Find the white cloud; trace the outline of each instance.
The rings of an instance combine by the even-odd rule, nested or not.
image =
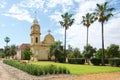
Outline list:
[[[47,6],[50,8],[56,7],[58,5],[65,5],[69,6],[73,5],[73,0],[50,0],[47,2]]]
[[[42,9],[44,5],[44,2],[46,1],[42,0],[26,0],[22,1],[19,5],[21,7],[29,8],[33,8]]]
[[[7,3],[3,0],[1,0],[0,3],[0,8],[4,8],[5,7]]]
[[[23,9],[20,8],[15,5],[14,5],[9,9],[8,13],[2,14],[5,16],[9,16],[15,18],[19,20],[25,20],[29,22],[32,22],[33,20],[30,16],[29,12],[27,10]]]
[[[51,19],[52,20],[57,23],[61,20],[62,20],[61,15],[63,13],[59,12],[55,12],[54,14],[49,16]]]
[[[57,7],[63,12],[61,13],[65,13],[65,12],[70,10],[73,4],[73,0],[48,0],[48,2],[46,2],[47,9],[53,9]]]
[[[69,44],[73,46],[74,47],[78,47],[82,50],[83,50],[83,46],[86,45],[86,27],[81,24],[80,23],[82,19],[82,15],[83,16],[88,12],[92,12],[90,11],[95,10],[96,6],[96,3],[99,3],[100,4],[106,1],[107,0],[86,0],[88,1],[84,0],[75,0],[79,5],[77,6],[80,6],[76,9],[76,13],[74,13],[75,22],[67,31],[67,45]],[[108,24],[104,24],[104,28],[105,48],[111,44],[113,43],[118,44],[120,44],[119,39],[120,41],[120,34],[119,36],[120,30],[120,18],[118,18],[119,14],[116,19],[116,17],[111,18],[111,20],[108,20],[110,21],[106,23]],[[95,23],[90,26],[89,31],[89,42],[93,47],[100,48],[102,47],[101,34],[101,24],[96,21]],[[60,16],[58,17],[59,14],[53,14],[51,18],[55,20],[56,21],[57,21],[61,18]],[[60,29],[56,31],[57,33],[63,35],[64,37],[64,30],[62,29]],[[59,13],[58,11],[57,13]],[[74,5],[75,7],[75,4]]]

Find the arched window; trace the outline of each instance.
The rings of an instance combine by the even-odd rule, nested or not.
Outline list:
[[[38,43],[38,37],[36,37],[36,43]]]

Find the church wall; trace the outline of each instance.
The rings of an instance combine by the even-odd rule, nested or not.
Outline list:
[[[38,60],[48,60],[49,47],[41,47],[39,51],[38,58]]]

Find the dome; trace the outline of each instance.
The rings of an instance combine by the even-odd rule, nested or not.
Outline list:
[[[36,18],[33,20],[33,24],[38,24],[38,20]]]
[[[46,35],[44,39],[44,43],[46,44],[50,44],[54,43],[54,38],[50,33]]]

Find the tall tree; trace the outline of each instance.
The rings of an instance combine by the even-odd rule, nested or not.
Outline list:
[[[11,45],[10,48],[10,53],[13,59],[14,54],[15,56],[16,54],[16,46],[15,45]]]
[[[50,57],[55,56],[55,63],[57,61],[59,57],[62,57],[62,55],[61,55],[63,50],[63,46],[61,46],[61,42],[59,41],[57,41],[53,43],[50,47]]]
[[[108,20],[112,15],[113,17],[112,10],[113,12],[114,8],[108,6],[108,2],[103,3],[105,4],[96,4],[97,6],[96,13],[98,17],[98,21],[101,23],[102,29],[102,65],[104,65],[104,28],[103,28],[105,21],[109,21]]]
[[[64,21],[59,21],[60,24],[62,24],[60,25],[64,27],[65,31],[64,46],[64,57],[66,60],[66,30],[74,23],[74,19],[72,19],[73,14],[68,14],[68,12],[64,13],[66,14],[61,15],[61,16],[63,20]]]
[[[4,53],[6,58],[9,58],[11,56],[10,51],[10,47],[9,46],[5,46],[4,49]]]
[[[84,58],[85,58],[87,63],[89,64],[89,61],[92,56],[93,58],[93,54],[96,53],[96,48],[94,48],[90,45],[88,43],[88,46],[84,46],[84,51],[83,52]],[[87,51],[87,52],[86,53],[86,51]]]
[[[97,58],[102,58],[102,48],[100,48],[96,51],[95,56]],[[105,49],[104,48],[105,58],[109,58],[107,56],[107,50]]]
[[[9,37],[5,37],[4,40],[6,42],[6,46],[8,46],[8,42],[10,42],[10,38]]]
[[[88,13],[84,16],[82,16],[83,19],[81,23],[83,23],[84,27],[85,25],[87,29],[87,35],[86,46],[88,46],[88,36],[89,28],[92,23],[97,20],[97,17],[92,14],[94,13]]]
[[[77,58],[81,58],[82,56],[81,52],[80,52],[79,48],[75,48],[73,52],[76,59]]]
[[[22,55],[23,53],[23,59],[26,60],[30,60],[32,53],[30,50],[30,49],[27,45],[24,49]]]
[[[107,57],[109,58],[120,57],[119,50],[119,45],[113,44],[112,44],[108,47],[107,48]]]
[[[4,50],[5,49],[0,48],[0,58],[4,58],[5,57]]]

